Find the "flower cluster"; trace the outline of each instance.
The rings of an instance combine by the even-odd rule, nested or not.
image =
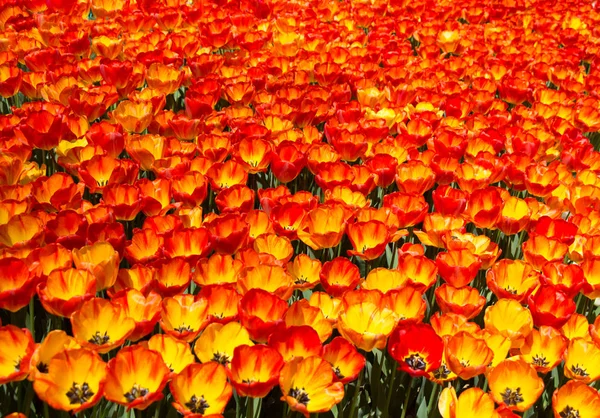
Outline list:
[[[262,417],[321,414],[334,417],[484,417],[553,416],[563,418],[598,417],[600,368],[600,214],[600,12],[598,2],[530,0],[439,1],[419,0],[6,0],[0,6],[0,394],[15,416],[51,416],[65,410],[88,417],[121,416],[133,408],[145,416]]]

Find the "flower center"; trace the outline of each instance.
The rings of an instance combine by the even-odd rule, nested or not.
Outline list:
[[[20,371],[22,358],[21,356],[18,356],[16,360],[15,359],[14,367],[15,371]]]
[[[532,359],[532,363],[536,366],[541,367],[547,367],[549,364],[549,362],[547,361],[545,356],[536,354]]]
[[[504,403],[508,406],[515,406],[520,403],[524,401],[524,399],[521,393],[521,391],[520,387],[515,390],[514,390],[507,388],[505,390],[501,395]]]
[[[139,384],[134,384],[130,391],[124,394],[124,397],[129,401],[127,402],[132,402],[137,398],[146,396],[149,392],[150,391],[146,388],[141,387]]]
[[[589,376],[585,368],[584,368],[578,365],[580,364],[576,364],[572,366],[571,367],[571,372],[577,376],[585,377]]]
[[[579,411],[567,405],[564,410],[558,414],[562,418],[580,418],[580,414]]]
[[[416,370],[424,371],[426,368],[426,363],[422,357],[417,353],[413,354],[409,355],[411,356],[405,358],[406,363],[411,369]]]
[[[211,361],[214,361],[224,365],[228,364],[230,361],[230,356],[224,353],[216,352],[215,352]]]
[[[288,396],[290,396],[297,400],[300,403],[306,406],[310,400],[310,399],[307,393],[304,388],[301,389],[295,388],[289,390]]]
[[[342,374],[339,367],[335,367],[333,370],[335,374],[338,379],[344,379],[345,376]]]
[[[187,332],[191,332],[193,331],[191,327],[191,326],[183,324],[177,328],[174,329],[175,331],[180,333]]]
[[[36,367],[39,372],[42,373],[48,373],[48,365],[45,363],[42,362],[38,363]]]
[[[94,396],[94,392],[90,389],[87,381],[80,385],[74,382],[72,386],[66,394],[67,397],[72,405],[75,404],[83,404],[89,401],[90,398]]]
[[[445,363],[442,363],[440,367],[433,372],[433,375],[435,379],[442,380],[447,379],[450,374],[450,371]]]
[[[210,406],[205,399],[202,394],[199,399],[195,394],[189,399],[191,400],[184,405],[193,413],[198,414],[204,414]]]
[[[108,343],[110,340],[110,335],[109,337],[107,333],[105,330],[104,334],[100,334],[100,332],[96,330],[96,333],[87,341],[93,344],[99,345],[103,345]]]
[[[517,294],[517,290],[511,286],[507,286],[503,289],[507,292],[511,294],[515,295]]]

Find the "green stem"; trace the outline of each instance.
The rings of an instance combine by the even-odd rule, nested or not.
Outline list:
[[[253,418],[254,416],[254,401],[252,398],[248,397],[246,399],[246,418]]]
[[[35,332],[34,311],[34,297],[32,296],[29,302],[29,310],[28,327],[31,333],[33,341],[35,342]]]
[[[393,392],[394,388],[394,383],[396,378],[397,372],[397,367],[394,366],[396,365],[392,365],[392,369],[391,378],[389,384],[389,390],[386,398],[385,409],[386,417],[390,417],[390,405]]]
[[[364,372],[364,368],[359,374],[358,379],[356,383],[355,391],[353,397],[351,401],[351,406],[350,413],[347,417],[351,418],[358,416],[355,413],[356,409],[358,405],[359,396],[363,378]]]
[[[407,411],[410,398],[412,389],[413,378],[411,377],[408,384],[408,389],[405,395],[405,400],[403,405],[403,409],[400,418],[405,418],[406,416]]]
[[[428,413],[428,417],[429,416],[433,408],[433,405],[436,404],[437,399],[437,393],[439,389],[440,385],[438,384],[434,384],[434,387],[432,392],[431,395],[427,409]]]

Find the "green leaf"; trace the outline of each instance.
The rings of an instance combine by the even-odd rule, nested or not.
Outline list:
[[[422,401],[417,411],[416,417],[419,418],[428,418],[427,403]]]

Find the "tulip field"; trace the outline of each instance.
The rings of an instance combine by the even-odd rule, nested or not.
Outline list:
[[[0,418],[159,418],[192,417],[257,418],[600,418],[600,1],[587,0],[0,0]]]

